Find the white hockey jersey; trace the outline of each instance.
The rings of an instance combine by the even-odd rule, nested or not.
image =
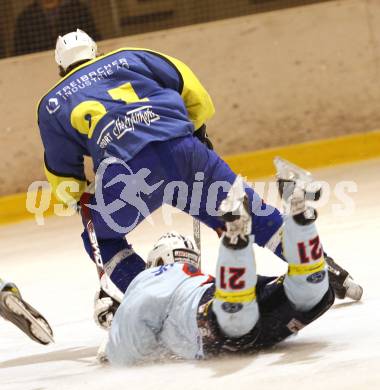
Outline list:
[[[114,317],[110,331],[106,352],[109,362],[116,365],[128,365],[155,360],[173,354],[186,359],[203,358],[202,341],[197,324],[197,311],[200,299],[213,282],[213,278],[200,272],[190,265],[174,263],[169,265],[148,269],[139,274],[128,287],[122,302]]]

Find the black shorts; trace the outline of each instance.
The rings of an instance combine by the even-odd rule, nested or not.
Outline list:
[[[264,348],[270,347],[282,341],[291,335],[295,334],[300,330],[321,316],[333,305],[335,297],[331,286],[318,305],[308,312],[301,312],[296,310],[286,296],[284,289],[283,282],[284,278],[267,277],[259,276],[256,287],[257,295],[257,301],[259,306],[260,318],[256,325],[250,332],[243,336],[238,338],[231,338],[224,335],[218,325],[215,315],[211,309],[215,286],[210,287],[203,296],[200,302],[198,314],[198,325],[202,335],[203,347],[206,357],[216,355],[223,353],[252,353]]]

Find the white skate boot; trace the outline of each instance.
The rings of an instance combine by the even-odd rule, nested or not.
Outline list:
[[[249,239],[249,235],[251,234],[252,222],[252,218],[249,212],[248,199],[244,189],[244,183],[241,177],[238,176],[229,191],[227,196],[220,205],[219,210],[221,213],[221,217],[225,223],[226,227],[226,231],[223,238],[223,244],[227,247],[235,249],[241,249],[248,245]]]

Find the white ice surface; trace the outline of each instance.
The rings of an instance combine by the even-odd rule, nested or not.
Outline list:
[[[46,316],[54,329],[56,344],[45,347],[32,342],[10,323],[0,320],[0,390],[85,389],[175,390],[206,389],[334,389],[380,389],[380,280],[379,276],[380,206],[380,160],[342,166],[315,172],[318,177],[332,184],[342,180],[354,180],[358,186],[358,192],[351,195],[355,202],[355,210],[349,216],[339,217],[331,215],[331,206],[338,201],[333,197],[328,206],[322,208],[318,226],[326,250],[347,268],[364,287],[365,292],[362,303],[337,302],[327,314],[292,338],[268,351],[244,358],[229,358],[200,362],[173,362],[122,369],[99,366],[95,359],[97,347],[105,334],[92,321],[92,301],[97,282],[96,270],[83,251],[80,237],[81,225],[79,218],[49,218],[41,228],[32,221],[0,227],[0,276],[17,283],[26,299]],[[166,230],[159,211],[154,217],[155,226],[141,225],[129,237],[136,250],[145,255],[154,241]],[[213,272],[218,241],[213,232],[202,227],[203,263],[205,272]],[[257,250],[259,273],[275,274],[285,271],[285,265],[264,250]],[[193,230],[191,220],[185,215],[179,214],[174,216],[173,228],[188,234]]]

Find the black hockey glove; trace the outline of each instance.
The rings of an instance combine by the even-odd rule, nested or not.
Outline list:
[[[202,143],[206,145],[208,149],[213,150],[213,145],[211,141],[208,137],[206,130],[206,126],[204,123],[200,128],[195,131],[194,132],[194,136],[198,138]]]

